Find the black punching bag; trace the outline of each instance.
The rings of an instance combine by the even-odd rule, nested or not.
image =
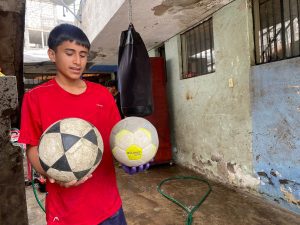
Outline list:
[[[136,116],[141,117],[146,116],[152,114],[153,110],[152,89],[152,76],[150,60],[148,54],[147,50],[143,41],[138,32],[135,31],[134,26],[130,23],[128,30],[121,32],[118,60],[118,85],[119,85],[121,109],[125,116]]]

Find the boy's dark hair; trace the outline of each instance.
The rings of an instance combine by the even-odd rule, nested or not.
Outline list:
[[[85,33],[79,28],[73,25],[69,24],[61,24],[57,26],[50,32],[48,40],[48,47],[53,50],[55,51],[56,49],[62,42],[67,41],[74,41],[78,44],[85,47],[89,50],[90,48],[90,43]]]

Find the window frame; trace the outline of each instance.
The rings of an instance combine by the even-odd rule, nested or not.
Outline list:
[[[202,21],[195,26],[180,34],[181,52],[181,72],[180,79],[186,79],[210,74],[216,72],[215,65],[215,53],[214,46],[213,23],[213,17],[211,17]],[[194,56],[194,60],[190,58]]]

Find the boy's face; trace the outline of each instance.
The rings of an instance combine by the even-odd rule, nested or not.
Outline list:
[[[75,80],[80,78],[84,70],[87,63],[88,51],[88,49],[80,45],[76,44],[76,42],[66,41],[65,41],[57,47],[56,51],[55,51],[51,49],[48,50],[48,55],[51,61],[55,63],[56,64],[57,72],[57,76],[62,76],[67,79]]]

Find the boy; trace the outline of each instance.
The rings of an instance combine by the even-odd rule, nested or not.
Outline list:
[[[27,156],[36,171],[47,177],[46,218],[48,225],[126,225],[126,221],[122,208],[122,202],[117,187],[116,179],[112,156],[109,146],[109,137],[112,127],[120,120],[120,116],[114,100],[112,96],[104,86],[80,79],[87,63],[88,52],[90,48],[90,44],[88,39],[81,29],[69,24],[61,24],[53,29],[50,33],[48,41],[49,50],[48,55],[51,61],[55,63],[57,71],[56,77],[49,81],[32,89],[25,94],[22,107],[21,126],[21,132],[19,142],[27,144]],[[47,175],[40,165],[37,148],[41,134],[53,123],[57,121],[69,117],[76,117],[81,118],[93,124],[98,129],[102,136],[104,144],[104,154],[101,162],[93,174],[79,181],[74,180],[68,183],[63,183],[56,181]]]

